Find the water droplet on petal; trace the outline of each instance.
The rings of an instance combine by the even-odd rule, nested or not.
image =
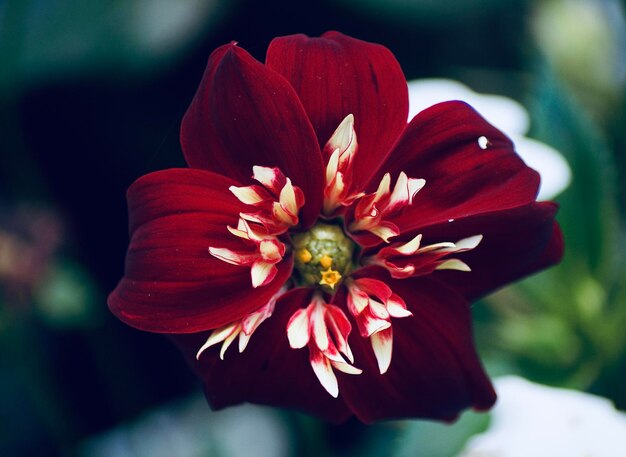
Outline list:
[[[448,221],[449,223],[454,221],[456,219],[452,218],[450,219],[448,219]]]
[[[491,144],[488,139],[484,136],[482,136],[478,138],[478,144],[480,148],[484,150],[487,149],[488,146],[491,146]]]

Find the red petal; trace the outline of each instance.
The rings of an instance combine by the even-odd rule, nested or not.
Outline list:
[[[392,290],[404,299],[413,316],[392,320],[393,332],[393,354],[389,370],[381,376],[369,340],[356,335],[351,336],[350,342],[355,354],[355,364],[364,370],[360,376],[348,376],[338,373],[340,390],[343,399],[361,421],[369,423],[383,419],[402,418],[430,418],[447,420],[454,419],[464,408],[489,409],[497,397],[480,363],[474,347],[471,329],[471,318],[469,305],[461,295],[433,278],[412,278],[401,280],[386,280]]]
[[[383,46],[362,41],[334,32],[328,32],[319,38],[309,38],[304,35],[295,35],[277,38],[272,41],[267,52],[266,64],[287,78],[298,94],[316,131],[321,148],[329,140],[334,131],[348,114],[354,114],[357,139],[359,145],[352,180],[362,185],[383,159],[406,125],[408,110],[408,97],[406,80],[400,67],[392,53]]]
[[[465,233],[481,233],[485,236],[479,245],[474,250],[453,256],[462,260],[470,266],[472,272],[461,272],[449,270],[434,272],[438,277],[462,293],[471,301],[481,297],[507,284],[559,262],[563,255],[563,241],[561,232],[554,218],[557,208],[556,204],[549,202],[542,202],[513,210],[467,219],[459,223]],[[442,227],[438,230],[432,226],[426,234],[438,232],[437,237],[444,236],[455,228]]]
[[[241,250],[246,245],[227,231],[226,225],[236,225],[239,211],[246,208],[227,190],[235,181],[213,173],[200,170],[172,169],[149,174],[136,181],[128,190],[131,238],[126,260],[125,275],[108,299],[110,310],[124,322],[143,330],[167,333],[189,333],[215,328],[239,319],[264,305],[289,277],[291,270],[291,258],[278,264],[278,274],[269,285],[253,290],[250,278],[250,268],[231,265],[209,255],[208,246],[215,246]]]
[[[191,167],[211,170],[236,179],[243,183],[250,183],[253,165],[277,167],[297,186],[302,189],[306,197],[306,204],[301,211],[302,223],[305,227],[313,222],[321,207],[323,186],[323,167],[320,150],[313,129],[295,92],[285,78],[255,60],[244,50],[231,44],[218,48],[211,56],[198,90],[183,120],[181,128],[181,142],[186,159]]]
[[[310,289],[293,289],[278,300],[274,314],[256,330],[244,352],[239,354],[234,348],[229,349],[223,361],[219,359],[219,347],[211,348],[204,352],[199,361],[195,359],[196,350],[206,341],[208,334],[184,335],[176,335],[173,339],[182,350],[191,365],[204,382],[207,399],[213,408],[218,409],[245,402],[257,403],[299,410],[316,415],[333,422],[341,422],[347,419],[351,414],[341,399],[332,398],[323,388],[314,374],[309,361],[309,352],[306,348],[295,350],[290,348],[286,333],[286,327],[290,317],[298,308],[306,306],[310,300]]]
[[[444,102],[423,111],[412,120],[379,173],[380,177],[385,171],[394,174],[404,171],[411,177],[426,179],[426,185],[415,197],[412,205],[408,207],[402,216],[392,220],[401,229],[402,234],[431,225],[474,215],[504,210],[528,204],[536,199],[540,176],[531,169],[516,155],[509,139],[488,123],[468,105],[462,102]],[[479,146],[478,140],[483,135],[490,143],[485,150]]]

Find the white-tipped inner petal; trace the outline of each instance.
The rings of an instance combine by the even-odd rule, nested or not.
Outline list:
[[[408,179],[407,175],[403,172],[401,172],[398,177],[396,184],[392,193],[391,194],[389,204],[391,206],[408,202],[409,198]]]
[[[391,327],[390,329],[375,333],[370,336],[371,345],[378,364],[380,374],[384,374],[388,369],[390,365],[392,356],[393,344]]]
[[[412,314],[406,307],[405,303],[401,301],[396,299],[398,296],[394,296],[387,301],[387,310],[392,317],[399,318],[405,317],[412,316]]]
[[[210,254],[220,260],[230,264],[237,265],[249,265],[257,258],[256,254],[241,253],[230,250],[231,249],[221,248],[209,247]]]
[[[240,333],[240,328],[236,328],[236,330],[231,333],[224,341],[220,350],[220,359],[224,361],[224,356],[228,348],[234,340]]]
[[[351,365],[346,363],[341,362],[331,361],[331,365],[335,368],[344,373],[353,375],[357,375],[362,373],[362,370]]]
[[[342,151],[344,151],[350,147],[354,137],[355,137],[354,128],[354,118],[353,114],[348,114],[342,121],[333,134],[327,144],[333,148],[333,149],[338,148]]]
[[[264,186],[271,190],[275,190],[276,186],[277,178],[277,169],[269,167],[257,166],[253,166],[253,178]]]
[[[415,253],[419,249],[422,237],[423,235],[419,234],[410,241],[402,245],[395,248],[400,254],[407,255]]]
[[[455,243],[456,250],[471,250],[477,247],[483,239],[483,235],[477,235],[460,240]]]
[[[261,254],[263,259],[269,262],[277,262],[281,260],[283,252],[281,252],[281,244],[276,240],[262,240],[259,246],[259,250]]]
[[[289,342],[291,348],[296,349],[302,348],[307,345],[310,337],[309,326],[309,317],[306,309],[299,309],[291,318],[287,327],[287,334]]]
[[[389,239],[400,234],[399,230],[395,225],[391,224],[381,224],[371,228],[368,230],[383,240],[384,242],[389,243]]]
[[[413,203],[413,199],[418,192],[425,186],[426,182],[424,179],[409,178],[408,181],[408,189],[409,201],[409,205]]]
[[[231,334],[236,333],[237,324],[235,323],[230,324],[215,330],[210,334],[206,341],[197,352],[196,356],[197,360],[203,352],[210,347],[223,341],[228,338]]]
[[[263,201],[264,200],[263,196],[258,193],[253,186],[243,187],[230,186],[229,189],[235,196],[239,200],[245,204],[254,205]]]
[[[294,188],[289,178],[287,178],[287,182],[280,192],[279,200],[282,207],[291,215],[297,214],[298,210]]]
[[[313,370],[320,383],[324,388],[332,397],[336,398],[338,397],[339,389],[336,376],[333,371],[330,360],[325,357],[320,352],[319,356],[311,357],[310,360]]]
[[[316,304],[313,309],[311,313],[311,318],[313,330],[313,334],[314,340],[318,348],[322,351],[326,350],[329,346],[329,342],[328,333],[324,317],[325,312],[324,305]]]
[[[339,158],[340,150],[336,148],[332,153],[326,168],[326,183],[331,183],[336,174],[337,174],[339,162]]]
[[[376,196],[374,200],[375,202],[379,200],[390,192],[390,188],[391,178],[389,173],[385,173],[385,174],[381,180],[378,187],[376,192]]]
[[[458,259],[448,259],[436,266],[436,270],[455,270],[468,272],[472,270],[466,263]]]
[[[269,263],[264,261],[257,261],[252,264],[251,269],[251,274],[252,284],[255,289],[270,282],[276,274],[276,268],[273,263]]]

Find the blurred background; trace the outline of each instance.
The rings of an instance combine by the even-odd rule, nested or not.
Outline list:
[[[183,457],[252,455],[263,456],[404,456],[451,457],[461,453],[469,436],[488,429],[491,416],[468,413],[454,426],[408,421],[366,427],[354,421],[332,427],[301,414],[249,406],[211,414],[201,394],[201,387],[172,345],[162,336],[134,331],[108,313],[105,297],[121,277],[128,239],[125,192],[130,183],[143,174],[168,167],[185,166],[178,140],[179,123],[196,89],[211,50],[234,39],[261,61],[272,37],[301,32],[315,36],[331,29],[387,46],[398,58],[408,79],[445,78],[460,81],[475,92],[506,96],[524,106],[530,122],[524,134],[559,151],[571,169],[571,178],[555,189],[567,250],[561,265],[493,295],[474,306],[476,340],[491,375],[516,374],[538,383],[575,389],[606,397],[622,410],[626,408],[626,224],[626,29],[623,2],[616,0],[323,0],[314,2],[231,0],[0,0],[0,456],[146,456]]]

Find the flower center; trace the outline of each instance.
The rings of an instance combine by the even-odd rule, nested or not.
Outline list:
[[[295,254],[295,267],[299,275],[300,284],[307,286],[318,285],[324,289],[333,291],[343,278],[348,274],[352,267],[352,258],[355,245],[344,233],[340,226],[318,223],[307,232],[294,235],[292,240]]]

